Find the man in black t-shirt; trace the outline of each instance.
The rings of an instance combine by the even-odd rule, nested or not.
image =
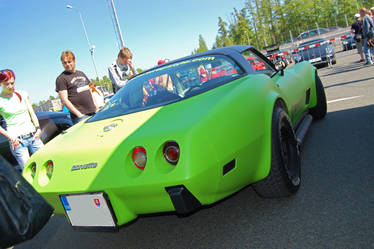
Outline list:
[[[61,56],[61,61],[65,70],[57,77],[56,82],[56,92],[58,92],[61,100],[64,105],[69,109],[73,123],[77,123],[88,116],[93,115],[97,110],[97,109],[92,96],[89,85],[90,81],[84,73],[75,69],[76,62],[74,54],[70,51],[64,51]]]
[[[363,32],[362,31],[362,20],[360,20],[360,13],[359,15],[358,13],[354,15],[354,17],[356,21],[352,24],[351,29],[351,33],[355,34],[354,35],[354,38],[356,42],[357,51],[361,58],[359,62],[364,62],[363,44],[363,40],[364,40],[362,36]]]

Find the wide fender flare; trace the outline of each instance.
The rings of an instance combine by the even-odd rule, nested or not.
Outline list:
[[[281,98],[280,94],[276,91],[270,91],[266,98],[264,112],[265,110],[265,119],[264,128],[266,131],[264,139],[264,149],[263,154],[262,161],[256,175],[256,179],[262,180],[267,177],[270,171],[271,165],[271,145],[272,119],[275,104],[276,105],[280,103],[288,114],[288,110],[286,102]]]
[[[306,71],[305,73],[307,77],[305,78],[310,78],[311,80],[311,88],[310,97],[309,108],[315,107],[317,104],[316,82],[316,75],[318,75],[318,73],[317,68],[309,64],[307,68],[306,66],[307,73]],[[305,64],[307,63],[306,61]]]

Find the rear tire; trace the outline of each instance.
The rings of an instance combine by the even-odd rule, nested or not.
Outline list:
[[[310,109],[310,113],[313,117],[315,119],[322,119],[326,116],[327,112],[327,104],[326,97],[324,89],[322,82],[317,74],[316,73],[315,79],[316,89],[317,105],[314,107]]]
[[[298,191],[301,181],[301,169],[299,152],[296,137],[290,120],[286,112],[280,107],[276,106],[273,112],[271,142],[271,167],[268,176],[264,179],[252,185],[254,189],[260,196],[269,198],[290,196]]]

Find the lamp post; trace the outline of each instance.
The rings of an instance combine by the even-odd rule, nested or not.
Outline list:
[[[119,44],[120,49],[125,47],[125,46],[121,30],[118,19],[116,11],[113,0],[107,0],[111,3],[110,4],[112,11],[112,20],[114,25],[115,23],[115,31],[116,35],[119,40]]]
[[[67,8],[70,9],[74,9],[79,14],[82,26],[84,31],[85,37],[88,43],[89,49],[91,56],[91,57],[94,67],[97,79],[99,79],[98,73],[97,71],[96,64],[94,58],[94,52],[95,46],[93,45],[91,45],[90,41],[89,41],[86,29],[82,16],[81,12],[76,8],[72,8],[74,7],[70,5],[66,5]]]

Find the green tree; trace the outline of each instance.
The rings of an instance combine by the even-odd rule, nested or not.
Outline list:
[[[203,52],[208,50],[208,48],[204,39],[200,33],[199,38],[199,48],[194,50],[193,53],[193,54]]]
[[[250,21],[247,17],[247,10],[248,9],[244,8],[239,11],[236,10],[238,9],[234,9],[233,18],[233,22],[230,26],[230,31],[229,35],[234,44],[252,44],[255,39],[254,34],[250,25]]]
[[[318,27],[331,27],[338,26],[343,27],[350,26],[353,21],[353,15],[358,12],[359,8],[365,7],[369,8],[374,5],[374,0],[277,0],[244,0],[244,4],[245,8],[239,11],[234,8],[230,16],[230,25],[222,18],[218,16],[218,29],[215,42],[211,48],[215,48],[237,44],[250,44],[254,45],[259,49],[271,43],[276,43],[280,44],[289,39],[294,38],[303,32]]]
[[[219,16],[218,27],[218,35],[216,36],[216,40],[215,47],[218,47],[216,48],[227,46],[234,45],[233,41],[232,40],[229,36],[229,31],[227,28],[228,24],[220,17]]]

